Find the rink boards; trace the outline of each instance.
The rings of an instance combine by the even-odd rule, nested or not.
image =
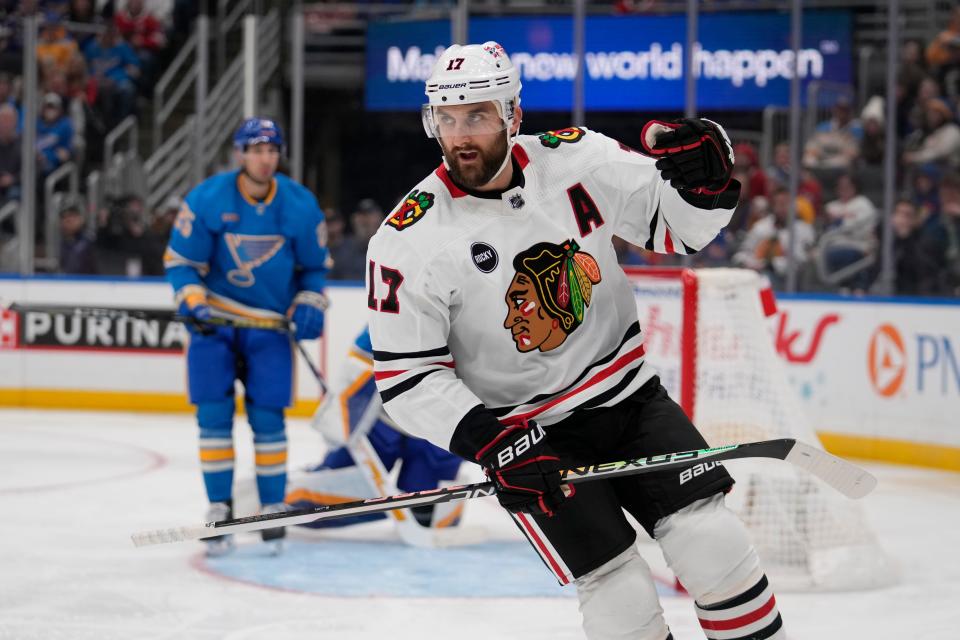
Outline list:
[[[950,301],[793,295],[780,297],[778,314],[769,320],[770,338],[787,367],[788,377],[826,447],[840,454],[960,470],[960,327],[960,302]],[[0,406],[165,411],[190,411],[185,398],[185,369],[181,353],[186,334],[179,326],[108,326],[87,320],[48,322],[33,317],[29,324],[7,311],[0,318]],[[172,303],[169,286],[159,280],[136,281],[84,278],[0,278],[0,301],[136,307],[167,307]],[[330,286],[331,304],[323,340],[307,343],[307,349],[325,373],[331,370],[365,322],[367,309],[362,285]],[[291,415],[310,416],[319,399],[317,385],[303,361],[298,361],[297,396]],[[659,323],[679,322],[679,313],[665,300],[638,300],[642,323],[651,304],[664,305]]]

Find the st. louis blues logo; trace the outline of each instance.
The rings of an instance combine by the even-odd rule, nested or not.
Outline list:
[[[539,135],[539,139],[542,145],[549,148],[555,149],[559,147],[561,143],[575,143],[580,141],[584,136],[586,132],[582,129],[577,127],[570,127],[554,131],[548,131]]]
[[[237,266],[238,267],[227,272],[227,278],[230,283],[239,287],[251,287],[255,282],[254,269],[270,260],[283,246],[285,242],[285,237],[281,235],[249,235],[228,233],[224,235],[225,242]]]
[[[434,194],[427,192],[414,190],[407,197],[397,210],[387,219],[387,223],[399,231],[403,231],[419,221],[427,210],[433,206],[434,200]]]

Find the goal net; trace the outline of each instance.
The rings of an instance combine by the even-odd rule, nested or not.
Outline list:
[[[656,367],[664,385],[692,419],[711,446],[787,437],[822,446],[805,417],[798,397],[788,382],[785,365],[776,354],[767,316],[774,313],[772,295],[757,272],[736,269],[627,269],[636,295],[647,360]],[[737,482],[726,502],[747,525],[770,580],[781,590],[861,589],[886,585],[895,580],[894,568],[867,525],[861,507],[799,469],[774,461],[732,461],[726,466]]]

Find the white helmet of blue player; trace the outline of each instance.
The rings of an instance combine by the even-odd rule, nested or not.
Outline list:
[[[507,151],[498,170],[491,180],[501,173],[509,160],[516,133],[514,125],[517,120],[521,86],[519,72],[501,45],[492,40],[478,45],[452,45],[439,57],[426,84],[425,91],[428,101],[422,108],[422,119],[424,128],[428,137],[440,140],[445,136],[462,135],[489,135],[506,131]],[[499,117],[472,117],[456,123],[444,122],[439,116],[441,107],[475,104],[489,101],[495,103]],[[445,156],[444,162],[450,167]]]

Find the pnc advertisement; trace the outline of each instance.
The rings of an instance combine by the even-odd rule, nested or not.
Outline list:
[[[960,431],[955,421],[960,407],[960,304],[949,302],[906,300],[899,302],[869,299],[861,301],[809,296],[782,296],[775,338],[777,351],[787,364],[791,382],[799,392],[814,424],[821,430],[960,446]]]
[[[586,18],[585,41],[585,107],[589,110],[683,110],[685,91],[683,61],[686,42],[686,17],[682,15],[662,16],[594,16]],[[761,110],[769,105],[787,106],[794,54],[790,42],[790,21],[788,13],[761,12],[703,13],[699,19],[699,40],[693,53],[697,84],[697,99],[700,110]],[[521,75],[523,107],[533,110],[570,111],[577,61],[573,53],[573,21],[569,16],[474,18],[469,22],[469,40],[476,43],[494,39],[504,46]],[[423,86],[438,56],[450,42],[450,21],[371,22],[367,37],[365,99],[367,110],[414,110],[424,103]],[[804,97],[806,84],[815,81],[850,84],[852,80],[851,12],[839,10],[804,12],[803,40],[799,56],[799,69]]]

